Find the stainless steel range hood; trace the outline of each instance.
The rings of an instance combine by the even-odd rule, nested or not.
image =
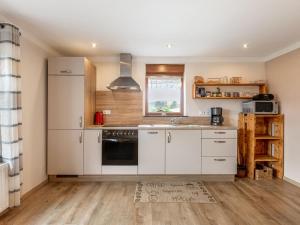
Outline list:
[[[121,53],[120,56],[120,77],[111,82],[109,86],[107,86],[107,88],[113,91],[121,90],[136,91],[141,91],[139,84],[131,77],[132,75],[132,58],[131,54],[125,53]]]

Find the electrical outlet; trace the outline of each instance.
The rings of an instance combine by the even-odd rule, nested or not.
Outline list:
[[[103,110],[103,114],[108,115],[110,115],[111,114],[111,110]]]
[[[202,117],[210,117],[211,113],[210,115],[210,110],[199,110],[199,116]]]

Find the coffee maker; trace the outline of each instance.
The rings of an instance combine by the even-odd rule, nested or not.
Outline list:
[[[223,116],[222,115],[222,108],[220,107],[214,107],[212,108],[211,109],[211,125],[217,126],[221,126],[223,124],[224,120]]]

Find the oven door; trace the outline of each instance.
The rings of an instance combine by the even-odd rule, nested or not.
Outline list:
[[[102,141],[102,165],[138,165],[138,143],[137,139],[115,138],[104,138]]]

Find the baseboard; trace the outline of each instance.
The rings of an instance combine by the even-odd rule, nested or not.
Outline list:
[[[128,182],[151,181],[191,181],[198,180],[212,182],[231,182],[235,180],[235,176],[233,175],[97,175],[91,176],[85,175],[87,176],[69,177],[57,177],[52,175],[50,176],[49,177],[49,182],[115,182]]]
[[[291,179],[284,176],[283,179],[283,180],[287,181],[287,182],[292,184],[298,187],[300,187],[300,183]]]
[[[21,200],[23,200],[27,198],[33,194],[35,192],[41,188],[49,182],[47,178],[46,180],[42,182],[33,188],[32,189],[21,196]]]

